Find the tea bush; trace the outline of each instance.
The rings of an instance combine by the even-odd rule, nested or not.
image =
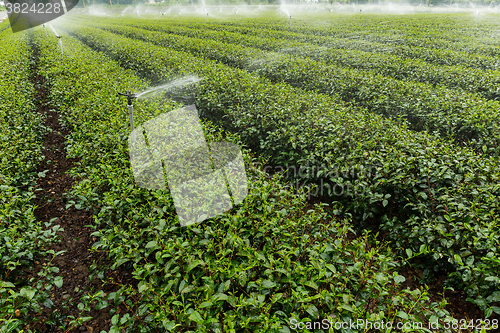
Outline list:
[[[329,65],[324,62],[264,52],[250,48],[200,39],[166,35],[160,32],[148,32],[140,29],[117,26],[103,25],[104,29],[134,38],[152,42],[156,44],[222,62],[229,65],[253,71],[269,78],[274,82],[284,81],[293,86],[332,95],[366,108],[376,113],[394,118],[403,117],[409,122],[410,128],[415,130],[438,131],[444,136],[451,136],[459,143],[471,143],[478,151],[482,151],[485,145],[489,153],[499,155],[500,127],[499,122],[500,102],[487,101],[476,95],[467,93],[459,89],[450,89],[408,81],[395,80],[379,74]],[[487,84],[491,89],[492,98],[500,89],[495,80],[500,81],[499,77]],[[471,90],[479,89],[474,86]]]
[[[341,214],[342,204],[336,203],[328,211],[320,204],[307,204],[304,193],[293,193],[279,177],[268,178],[260,169],[264,166],[244,148],[244,155],[250,193],[244,202],[220,216],[189,227],[180,227],[169,191],[142,189],[134,185],[127,148],[127,134],[129,130],[125,101],[116,95],[119,91],[144,89],[147,83],[104,55],[91,50],[72,38],[65,36],[65,62],[58,61],[60,51],[55,42],[38,30],[34,39],[41,52],[41,71],[51,85],[51,99],[60,107],[62,120],[72,129],[67,148],[71,156],[78,156],[82,160],[71,172],[80,179],[72,192],[75,206],[93,211],[97,238],[94,249],[107,252],[114,263],[111,268],[126,267],[138,282],[136,286],[124,285],[117,291],[104,296],[98,301],[101,308],[124,304],[134,312],[133,316],[114,313],[110,332],[130,331],[139,332],[161,331],[200,332],[289,332],[287,327],[292,319],[302,322],[327,318],[332,315],[341,320],[358,319],[425,322],[450,318],[443,308],[446,302],[433,303],[424,289],[413,290],[400,287],[404,278],[396,272],[403,263],[370,232],[355,234],[348,215]],[[176,102],[160,99],[136,103],[135,113],[138,124],[180,106]],[[203,126],[208,142],[226,140],[242,145],[238,137],[222,130],[208,121],[204,121]],[[106,267],[96,267],[94,275],[107,281]]]
[[[40,273],[38,277],[27,278],[26,273],[35,266],[35,261],[55,253],[48,251],[44,247],[55,240],[55,234],[59,227],[37,221],[34,215],[35,205],[31,202],[37,194],[35,187],[37,179],[45,174],[37,172],[37,166],[43,158],[42,153],[43,135],[47,129],[42,125],[43,117],[35,111],[35,89],[30,79],[30,67],[33,63],[31,47],[26,33],[14,34],[9,30],[0,31],[1,46],[0,51],[0,222],[0,332],[16,332],[27,322],[33,312],[38,312],[42,304],[50,306],[51,302],[48,296],[54,284],[60,284],[51,275],[59,269],[48,264]]]
[[[196,22],[169,18],[177,24],[184,21],[184,25],[199,29],[212,29],[230,31],[240,31],[245,34],[267,36],[272,35],[280,39],[290,39],[327,45],[335,45],[339,42],[344,43],[350,48],[357,48],[357,46],[381,48],[396,53],[408,51],[416,58],[434,60],[442,59],[443,64],[452,64],[458,62],[473,64],[484,56],[497,58],[500,54],[497,45],[498,41],[494,32],[497,28],[498,18],[494,15],[482,14],[480,25],[476,26],[475,20],[469,13],[406,16],[382,15],[372,14],[357,20],[348,15],[323,14],[324,20],[320,26],[309,25],[309,20],[313,19],[321,22],[322,13],[312,13],[310,18],[303,14],[301,18],[294,17],[295,24],[290,28],[286,17],[273,15],[266,17],[249,20],[231,20],[220,22],[206,22],[202,19]],[[486,61],[483,65],[492,66],[496,62]]]
[[[347,191],[337,194],[329,190],[325,195],[341,202],[357,221],[370,221],[386,231],[393,247],[402,253],[432,253],[426,258],[433,261],[434,265],[422,264],[422,268],[428,276],[435,268],[447,271],[452,283],[466,290],[471,300],[475,302],[489,315],[494,311],[499,312],[498,299],[490,296],[499,291],[498,274],[500,263],[497,259],[499,246],[498,224],[499,216],[499,175],[498,158],[476,153],[470,149],[458,147],[447,141],[425,133],[417,133],[376,115],[344,106],[324,95],[295,89],[285,84],[275,84],[242,71],[194,57],[184,52],[179,52],[89,28],[70,30],[87,44],[106,53],[126,68],[137,70],[139,74],[158,81],[167,81],[180,75],[197,74],[204,78],[197,90],[196,103],[202,115],[229,130],[239,133],[243,142],[256,152],[270,156],[270,164],[277,166],[301,166],[310,172],[312,167],[324,166],[325,172],[309,177],[305,182],[316,183],[322,175],[329,185],[364,189],[356,193]],[[460,258],[471,258],[462,266]],[[341,174],[331,172],[338,169]]]
[[[432,25],[428,25],[429,17],[421,18],[410,31],[404,31],[406,24],[400,25],[394,16],[386,17],[390,27],[381,27],[378,21],[380,17],[374,16],[374,20],[369,24],[365,23],[361,26],[341,23],[335,24],[333,30],[326,27],[315,28],[300,19],[296,20],[300,25],[294,25],[291,32],[286,21],[276,24],[277,19],[273,18],[262,21],[256,20],[238,20],[234,22],[219,21],[215,22],[193,22],[193,17],[189,20],[179,19],[157,20],[154,24],[144,21],[138,26],[153,30],[172,29],[174,25],[191,28],[192,37],[201,37],[216,31],[225,33],[228,41],[241,35],[251,38],[257,37],[254,45],[245,46],[260,46],[259,39],[273,37],[277,40],[269,45],[273,47],[280,42],[284,49],[289,48],[286,44],[297,42],[324,46],[334,49],[351,49],[377,53],[388,53],[406,58],[423,60],[432,64],[453,66],[458,65],[486,70],[498,70],[499,65],[497,60],[500,54],[496,45],[497,41],[496,37],[483,38],[496,29],[496,25],[486,26],[483,31],[474,29],[470,25],[463,29],[468,40],[464,41],[464,33],[454,38],[451,32],[452,28],[437,28]],[[129,18],[112,20],[112,21],[135,25],[136,18],[131,22]],[[371,27],[377,32],[369,31],[364,31],[365,27]],[[352,17],[345,17],[349,23],[353,23]],[[429,38],[429,35],[438,35],[438,38]],[[330,20],[326,25],[332,24]]]
[[[251,52],[247,47],[260,49],[311,58],[317,61],[332,65],[368,70],[372,73],[395,78],[399,80],[406,80],[445,86],[453,89],[460,88],[471,93],[476,93],[487,99],[500,100],[500,91],[498,87],[500,80],[500,72],[496,70],[481,71],[476,68],[467,68],[460,66],[446,66],[439,63],[431,63],[418,59],[411,59],[405,58],[401,55],[394,55],[381,52],[368,52],[350,49],[331,48],[331,45],[319,46],[300,42],[296,42],[267,37],[258,37],[224,31],[215,31],[169,25],[158,21],[153,23],[149,20],[130,20],[124,21],[118,20],[107,20],[105,24],[99,22],[98,27],[134,38],[149,40],[157,44],[175,48],[183,48],[212,59],[218,58],[228,64],[233,65],[231,61],[235,58],[244,64],[234,62],[237,67],[248,66],[248,57],[271,58],[262,53]],[[108,24],[114,22],[120,23],[139,28],[161,32],[157,34],[147,34],[142,31],[130,29],[118,24]],[[486,60],[492,68],[498,69],[498,60],[492,57]],[[207,40],[223,42],[226,44],[207,43]],[[178,36],[197,38],[196,40],[187,40]],[[242,54],[242,60],[234,56],[238,54]],[[193,47],[194,43],[198,43],[198,48]],[[92,20],[91,24],[95,26],[96,22]],[[224,61],[225,56],[231,60]],[[228,43],[237,45],[226,45]]]

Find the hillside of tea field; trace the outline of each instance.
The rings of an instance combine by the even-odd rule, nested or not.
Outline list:
[[[390,332],[492,332],[498,329],[500,314],[500,13],[418,13],[401,15],[373,13],[297,12],[256,9],[238,13],[211,7],[206,15],[157,9],[138,15],[116,7],[105,12],[76,10],[44,26],[13,34],[7,21],[0,24],[0,189],[0,332],[295,332]],[[248,194],[245,200],[224,213],[189,226],[181,226],[173,197],[168,189],[147,189],[137,186],[129,157],[130,125],[126,99],[117,94],[129,90],[136,93],[194,74],[201,81],[134,101],[134,126],[194,103],[208,144],[225,140],[240,146],[246,170]]]

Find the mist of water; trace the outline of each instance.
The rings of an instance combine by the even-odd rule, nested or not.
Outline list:
[[[56,37],[60,37],[59,36],[56,31],[50,23],[50,27],[56,36]]]
[[[184,86],[196,83],[202,80],[196,76],[187,76],[158,86],[156,86],[134,95],[139,99],[143,99],[152,97],[160,93],[167,92],[175,88]]]
[[[61,51],[62,56],[64,57],[64,53],[62,40],[60,38],[59,40],[59,44]]]
[[[92,6],[80,11],[97,16],[112,16],[117,15],[121,16],[134,15],[141,17],[173,15],[177,16],[183,14],[198,15],[206,20],[219,18],[224,19],[231,16],[258,17],[265,13],[276,12],[286,20],[285,24],[291,26],[292,19],[297,20],[307,19],[307,13],[315,12],[348,13],[356,14],[360,19],[362,14],[367,13],[390,14],[401,15],[419,13],[451,13],[466,12],[476,15],[476,11],[480,11],[479,22],[483,13],[499,13],[500,6],[494,2],[490,2],[480,7],[471,2],[453,3],[436,7],[422,4],[417,6],[405,2],[378,4],[367,4],[359,5],[354,3],[348,4],[342,4],[338,2],[328,3],[310,1],[306,3],[287,0],[280,0],[279,6],[269,5],[220,5],[212,6],[206,4],[205,0],[200,0],[198,5],[184,6],[152,6],[140,4],[117,9],[111,9],[100,6]]]
[[[103,7],[98,5],[94,5],[94,6],[89,7],[88,12],[90,15],[101,16],[109,16],[106,8]]]

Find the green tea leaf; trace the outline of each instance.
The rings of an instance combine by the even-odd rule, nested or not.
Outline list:
[[[56,278],[55,276],[54,283],[58,288],[61,288],[63,284],[63,277],[59,276],[57,276]]]
[[[195,311],[189,315],[189,319],[196,322],[198,324],[202,324],[204,320],[203,319],[199,313],[200,312]]]

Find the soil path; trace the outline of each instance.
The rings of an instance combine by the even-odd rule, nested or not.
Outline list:
[[[61,270],[56,274],[63,277],[63,284],[61,288],[53,287],[51,298],[54,305],[52,309],[44,307],[41,314],[35,314],[37,320],[30,327],[41,332],[87,332],[94,333],[103,330],[108,331],[111,325],[110,307],[96,311],[93,303],[91,313],[81,313],[77,306],[82,296],[102,290],[107,294],[118,289],[115,285],[103,285],[99,278],[94,275],[92,283],[89,278],[89,269],[93,263],[109,266],[105,253],[99,253],[88,251],[97,240],[90,235],[95,230],[85,226],[93,224],[92,214],[83,210],[78,210],[73,207],[66,209],[66,194],[72,187],[75,180],[65,173],[79,160],[66,157],[65,144],[65,137],[69,131],[61,126],[57,109],[49,101],[49,90],[43,76],[38,73],[38,51],[33,44],[33,50],[34,64],[31,69],[32,73],[32,81],[37,92],[36,101],[39,112],[45,115],[45,126],[50,128],[44,139],[44,160],[38,167],[39,172],[48,170],[45,177],[40,177],[37,183],[38,192],[35,200],[36,208],[35,215],[39,221],[47,222],[52,221],[53,225],[59,224],[65,231],[58,232],[61,242],[50,246],[55,251],[67,251],[55,258],[52,263]],[[68,325],[69,321],[68,316],[78,317],[93,316],[91,320],[85,322],[83,326],[75,327]],[[108,277],[113,277],[116,282],[122,283],[125,276],[130,279],[126,272],[120,271],[109,271]],[[120,314],[127,310],[121,306],[116,309]],[[38,271],[43,262],[35,268],[34,272]]]

